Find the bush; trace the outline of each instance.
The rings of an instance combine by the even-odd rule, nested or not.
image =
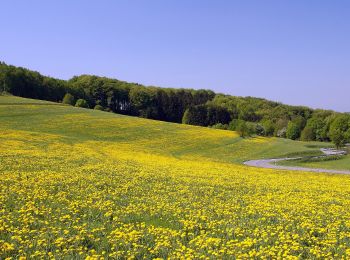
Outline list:
[[[256,124],[255,131],[256,134],[260,136],[264,136],[265,135],[265,131],[264,127],[260,124]]]
[[[312,128],[307,126],[308,127],[305,127],[301,134],[301,140],[304,141],[311,141],[315,140],[315,136],[314,132]]]
[[[338,148],[343,147],[350,137],[347,135],[350,135],[350,116],[346,115],[342,115],[338,117],[331,123],[330,128],[329,135],[332,141],[336,146]]]
[[[276,136],[282,138],[286,138],[286,133],[287,129],[288,128],[284,127],[283,128],[277,131]]]
[[[256,134],[257,132],[257,125],[259,124],[252,122],[246,122],[248,129],[248,136],[251,136]]]
[[[297,124],[290,121],[288,124],[286,132],[286,137],[292,140],[295,140],[299,138],[300,136],[300,129]]]
[[[264,134],[267,136],[273,136],[275,131],[275,127],[272,121],[271,120],[267,120],[263,122]]]
[[[244,120],[239,120],[238,124],[236,128],[236,130],[240,136],[241,137],[247,137],[251,136],[251,130],[250,128]]]
[[[229,124],[228,129],[232,131],[236,131],[238,125],[240,121],[241,120],[235,119],[233,119]]]
[[[100,105],[96,105],[94,108],[94,110],[98,110],[102,111],[105,109]]]
[[[330,136],[332,141],[335,145],[337,149],[338,149],[345,145],[346,140],[344,136],[344,133],[339,129],[332,129],[330,133]]]
[[[75,99],[74,96],[69,93],[66,93],[62,101],[63,104],[75,105],[74,104]]]
[[[78,99],[75,105],[77,107],[85,108],[89,108],[87,101],[83,99]]]
[[[0,90],[0,96],[12,96],[12,94],[6,91],[2,91],[2,93]]]
[[[227,130],[228,129],[228,125],[227,124],[223,124],[219,123],[217,124],[216,124],[212,126],[211,127],[211,128],[218,129]]]

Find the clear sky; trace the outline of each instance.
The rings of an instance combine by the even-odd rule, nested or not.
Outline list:
[[[143,84],[166,87],[203,88],[234,95],[262,97],[291,104],[334,109],[340,111],[350,111],[350,1],[330,0],[291,0],[287,1],[215,0],[173,0],[113,1],[63,0],[49,1],[1,0],[0,5],[0,59],[6,63],[29,68],[51,76],[66,79],[78,74],[95,74]]]

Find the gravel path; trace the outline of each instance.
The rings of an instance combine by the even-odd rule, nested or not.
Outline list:
[[[303,157],[297,157],[295,158],[286,158],[270,159],[252,160],[244,162],[245,165],[255,167],[263,168],[280,169],[284,170],[301,171],[315,172],[322,173],[348,174],[350,174],[350,171],[344,170],[335,170],[316,168],[310,168],[294,166],[286,166],[276,165],[277,162],[282,161],[288,160],[299,159]],[[337,155],[343,155],[346,153],[343,151],[341,151],[333,149],[321,149],[321,151],[326,155],[324,156]]]

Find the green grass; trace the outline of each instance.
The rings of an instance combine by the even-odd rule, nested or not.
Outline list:
[[[304,159],[287,161],[283,161],[278,163],[279,165],[292,166],[297,166],[313,168],[331,169],[340,170],[350,170],[350,155],[345,155],[347,156],[338,156],[322,159],[310,159],[306,160]]]
[[[99,111],[72,107],[50,102],[27,99],[10,96],[0,96],[0,130],[10,129],[28,131],[37,135],[46,134],[59,135],[65,143],[72,144],[84,141],[104,141],[114,143],[124,143],[133,144],[141,151],[170,155],[176,158],[192,158],[203,157],[215,161],[234,163],[241,163],[246,160],[265,158],[283,157],[301,154],[317,154],[315,147],[326,147],[330,144],[316,142],[308,143],[277,138],[249,138],[243,139],[233,132],[229,131],[184,125],[157,121],[120,115]],[[44,140],[39,144],[45,146]],[[167,140],[167,146],[164,145],[164,140]]]
[[[58,103],[42,100],[38,100],[34,99],[24,98],[19,97],[10,95],[0,95],[0,105],[32,105],[30,104],[37,105],[56,105],[54,106],[65,105],[63,104]]]

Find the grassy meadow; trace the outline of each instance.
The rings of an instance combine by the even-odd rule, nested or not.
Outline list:
[[[244,160],[287,156],[293,154],[317,153],[318,148],[328,144],[295,142],[290,140],[274,138],[240,138],[235,132],[156,121],[61,105],[48,102],[0,96],[0,258],[27,259],[34,258],[83,259],[163,259],[266,258],[294,259],[303,258],[346,258],[350,256],[350,177],[345,175],[320,174],[305,172],[293,172],[245,167],[241,164]]]
[[[350,154],[345,155],[347,156],[342,156],[334,160],[313,160],[311,161],[299,160],[283,161],[279,163],[280,165],[295,166],[307,167],[318,168],[326,169],[345,170],[350,170]]]

